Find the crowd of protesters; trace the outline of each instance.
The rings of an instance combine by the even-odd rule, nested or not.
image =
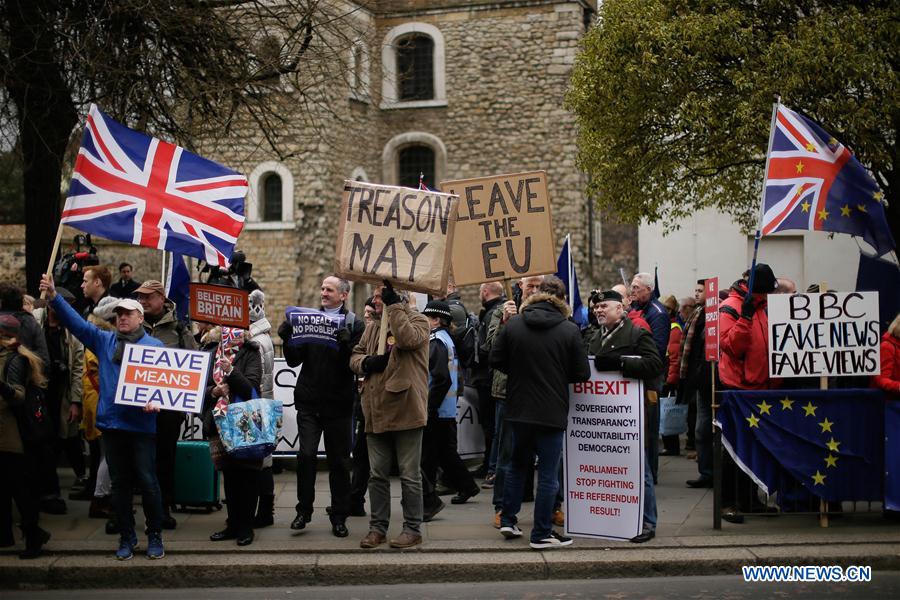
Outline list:
[[[302,367],[294,390],[298,432],[296,513],[289,528],[301,532],[313,521],[318,449],[323,436],[330,494],[327,514],[334,537],[348,537],[348,516],[370,516],[360,547],[410,548],[423,542],[421,525],[445,508],[438,488],[450,488],[453,504],[465,504],[483,490],[490,490],[493,525],[506,540],[525,536],[518,524],[523,502],[534,501],[530,547],[543,550],[570,545],[574,541],[553,528],[563,526],[561,457],[568,412],[569,385],[590,377],[589,356],[595,368],[644,381],[645,463],[643,527],[632,541],[640,544],[656,536],[659,457],[681,455],[681,436],[659,436],[661,396],[689,406],[685,451],[697,462],[697,477],[686,482],[692,489],[713,487],[713,372],[704,355],[704,280],[698,280],[692,298],[659,297],[652,275],[638,272],[630,284],[590,292],[587,324],[580,329],[570,313],[565,284],[554,276],[525,277],[506,289],[497,281],[480,285],[480,311],[470,314],[451,281],[446,294],[416,309],[408,294],[389,285],[374,286],[359,318],[349,309],[350,282],[331,274],[321,281],[319,311],[344,317],[333,346],[295,343],[287,320],[275,329],[266,317],[264,292],[256,288],[250,295],[251,329],[236,333],[225,328],[182,322],[160,281],[134,281],[130,263],[120,263],[117,282],[103,265],[86,266],[75,293],[44,276],[39,287],[45,298],[36,301],[11,284],[0,284],[0,478],[0,547],[14,546],[12,500],[16,505],[25,543],[20,558],[37,558],[51,535],[39,526],[39,513],[66,514],[57,468],[61,453],[76,476],[68,499],[90,501],[89,516],[107,519],[106,532],[120,536],[116,558],[130,560],[138,546],[132,494],[141,492],[149,559],[165,557],[162,531],[178,527],[174,516],[176,446],[184,423],[184,413],[113,403],[125,343],[208,351],[212,367],[204,401],[203,428],[215,467],[223,473],[228,520],[210,539],[251,545],[255,529],[274,524],[275,499],[272,458],[239,461],[224,453],[212,415],[214,405],[273,395],[274,335],[289,366]],[[796,292],[794,281],[777,278],[768,265],[758,264],[749,288],[747,272],[726,291],[721,305],[718,389],[759,390],[779,386],[767,372],[767,294]],[[744,513],[767,510],[749,477],[726,454],[723,469],[723,519],[740,524]],[[473,473],[457,453],[457,405],[465,387],[474,389],[485,451]],[[870,384],[900,398],[900,314],[881,339],[882,372]],[[392,468],[398,469],[403,516],[400,534],[389,540]],[[48,413],[39,425],[25,413],[37,401]]]

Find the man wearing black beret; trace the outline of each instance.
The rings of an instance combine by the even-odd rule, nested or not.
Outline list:
[[[656,402],[655,391],[659,388],[663,364],[652,335],[647,331],[632,324],[625,311],[621,294],[613,290],[600,293],[597,315],[600,330],[590,343],[589,353],[595,357],[595,368],[599,371],[617,371],[628,377],[643,380],[645,392],[645,413],[649,412],[649,404]],[[643,521],[642,532],[630,541],[637,543],[643,543],[655,537],[657,514],[654,486],[647,445],[657,443],[655,437],[644,431],[645,467]]]

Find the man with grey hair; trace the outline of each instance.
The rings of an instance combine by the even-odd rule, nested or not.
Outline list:
[[[350,290],[349,282],[335,275],[329,275],[323,279],[320,290],[321,310],[326,314],[344,316],[344,326],[337,331],[337,347],[315,344],[291,345],[291,325],[285,320],[277,331],[284,343],[283,351],[287,364],[292,367],[303,365],[295,387],[294,396],[297,413],[298,438],[297,495],[296,516],[291,524],[291,530],[303,530],[311,520],[315,493],[316,464],[319,442],[324,432],[326,457],[328,465],[331,496],[331,515],[332,532],[337,538],[350,535],[345,523],[350,509],[350,456],[353,404],[357,392],[355,375],[349,368],[351,350],[362,337],[365,323],[345,307]]]
[[[662,391],[662,384],[665,379],[665,369],[668,344],[671,327],[670,318],[666,309],[654,296],[655,286],[654,277],[650,273],[643,272],[635,274],[630,289],[632,299],[630,316],[634,313],[638,313],[650,326],[652,335],[663,364],[661,368],[659,383],[655,391],[657,395]],[[658,470],[659,404],[651,401],[648,413],[649,434],[654,442],[650,444],[650,464],[653,473],[654,483],[658,480]]]
[[[777,285],[775,293],[784,294],[795,294],[797,290],[796,283],[792,280],[788,278],[777,278]]]

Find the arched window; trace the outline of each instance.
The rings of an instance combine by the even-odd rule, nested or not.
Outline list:
[[[445,48],[443,35],[439,29],[428,23],[413,22],[396,26],[386,34],[382,47],[382,109],[390,109],[447,106],[445,72]]]
[[[434,67],[433,63],[434,47],[434,41],[427,35],[413,34],[402,38],[396,42],[397,70],[397,78],[399,86],[399,101],[430,100],[434,98]]]
[[[248,229],[289,229],[295,227],[294,218],[294,186],[293,177],[290,171],[284,164],[274,161],[268,161],[260,164],[247,176],[250,184],[250,192],[247,197],[246,219]]]
[[[405,187],[418,188],[420,175],[422,175],[424,184],[431,188],[436,189],[437,185],[435,181],[435,154],[433,149],[424,145],[412,145],[398,150],[398,185]]]
[[[268,173],[263,180],[263,187],[261,201],[261,221],[282,221],[282,181],[280,176],[276,173]]]
[[[445,177],[447,154],[446,148],[442,140],[433,134],[417,131],[410,131],[395,136],[388,141],[382,152],[382,182],[414,188],[418,188],[420,172],[424,175],[424,184],[430,188],[436,189]]]

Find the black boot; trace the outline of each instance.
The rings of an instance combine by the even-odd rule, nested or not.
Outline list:
[[[253,523],[253,528],[261,528],[270,526],[274,524],[274,505],[275,495],[260,495],[259,497],[257,509]]]
[[[51,534],[37,526],[35,526],[25,533],[25,539],[26,545],[24,550],[18,555],[21,560],[38,558],[42,553],[42,547],[50,540]]]

